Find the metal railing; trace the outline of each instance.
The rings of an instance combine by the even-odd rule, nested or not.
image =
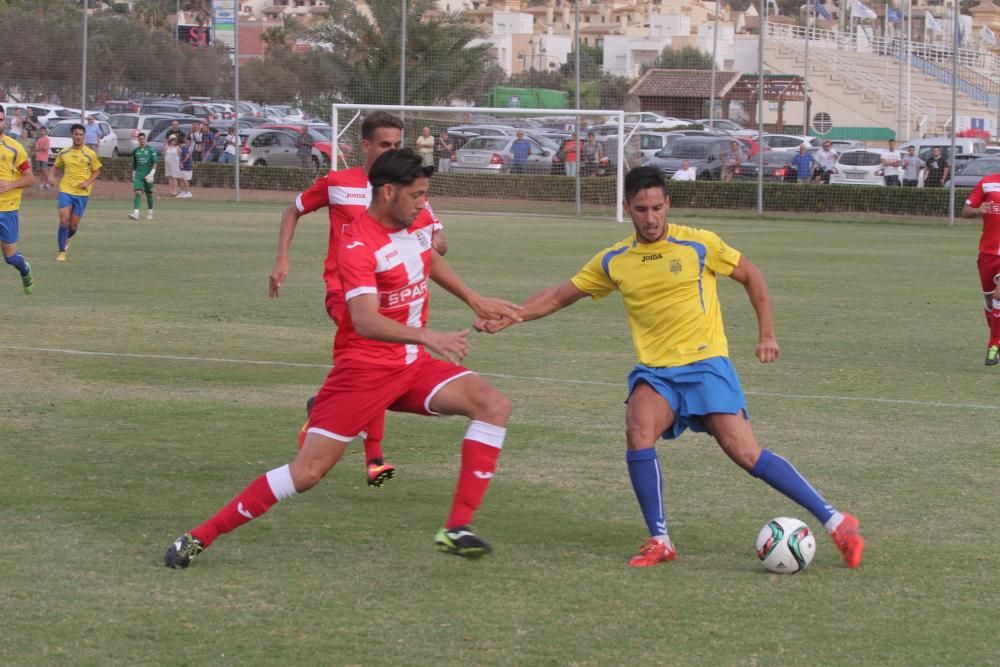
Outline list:
[[[957,84],[958,91],[991,106],[995,105],[1000,87],[996,82],[980,75],[974,71],[960,66]],[[926,60],[920,56],[912,55],[911,66],[951,87],[953,80],[953,73],[950,67],[946,68]]]
[[[823,57],[813,61],[813,67],[817,70],[821,69],[827,72],[835,72],[857,86],[867,95],[883,101],[893,107],[905,109],[909,101],[909,117],[914,118],[926,117],[923,122],[931,128],[936,128],[937,110],[935,106],[921,99],[912,97],[908,100],[898,91],[898,85],[873,72],[862,64],[842,55],[840,49],[830,49],[823,52]],[[780,45],[794,50],[797,55],[804,55],[804,44],[800,44],[798,40],[787,40]]]

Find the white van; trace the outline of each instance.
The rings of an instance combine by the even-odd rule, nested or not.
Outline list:
[[[917,155],[925,161],[932,155],[933,148],[940,148],[943,156],[947,157],[950,153],[951,141],[950,136],[926,138],[908,141],[899,145],[897,150],[901,153],[905,153],[910,146],[915,146]],[[972,153],[981,154],[986,153],[986,145],[982,138],[971,138],[955,137],[956,154],[968,154]]]

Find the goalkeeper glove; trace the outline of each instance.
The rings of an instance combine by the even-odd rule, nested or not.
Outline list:
[[[154,182],[155,178],[155,169],[153,169],[149,174],[145,176],[144,180],[148,183],[152,184]]]

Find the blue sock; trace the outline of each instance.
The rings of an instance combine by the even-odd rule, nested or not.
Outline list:
[[[5,258],[5,262],[19,271],[20,275],[23,277],[28,274],[28,266],[23,256],[18,251],[13,255]]]
[[[784,458],[764,448],[759,458],[753,469],[749,471],[752,476],[761,479],[774,488],[812,513],[824,525],[837,511],[826,502],[801,474]]]
[[[69,231],[68,227],[59,226],[57,236],[59,251],[64,252],[69,235]]]
[[[651,537],[668,534],[666,523],[662,491],[663,483],[656,447],[626,451],[626,461],[631,482],[638,502]]]

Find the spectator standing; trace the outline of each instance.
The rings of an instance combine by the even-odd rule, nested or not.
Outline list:
[[[35,171],[38,177],[38,189],[48,189],[51,187],[48,182],[48,161],[51,144],[47,129],[44,126],[39,129],[39,136],[35,142],[34,149],[34,156]]]
[[[34,109],[29,107],[27,110],[25,120],[25,126],[34,136],[38,137],[38,131],[42,125],[39,121],[34,111]]]
[[[15,108],[9,123],[9,130],[7,131],[7,135],[14,140],[19,141],[23,138],[25,123],[22,110],[19,108]]]
[[[513,163],[511,173],[516,174],[522,174],[526,172],[527,162],[531,152],[531,143],[526,139],[522,130],[517,130],[515,140],[511,145],[511,152],[513,156]]]
[[[205,129],[203,133],[203,162],[210,162],[217,159],[215,154],[216,144],[216,137],[217,135],[210,124],[205,126]]]
[[[183,133],[179,126],[179,120],[172,120],[169,129],[165,135],[165,139],[169,140],[173,136],[178,137],[178,146],[183,135]]]
[[[180,150],[177,135],[173,135],[168,138],[163,152],[164,154],[165,172],[168,184],[170,196],[175,197],[179,196],[178,182],[181,176],[180,161]]]
[[[721,158],[723,165],[721,177],[721,181],[728,182],[732,181],[737,167],[748,159],[747,154],[743,151],[739,142],[734,140],[730,145],[730,150],[722,154]]]
[[[796,169],[797,183],[807,183],[811,181],[813,176],[815,161],[813,157],[808,151],[808,147],[804,144],[799,147],[798,153],[791,158],[791,164]]]
[[[925,167],[926,163],[920,157],[916,155],[914,146],[908,146],[906,155],[903,156],[901,161],[902,171],[902,185],[905,187],[918,187],[920,171]]]
[[[204,159],[204,136],[205,134],[202,129],[202,124],[198,122],[193,124],[190,135],[192,139],[192,159],[196,162],[202,162]]]
[[[582,154],[584,175],[589,175],[597,172],[604,157],[604,153],[602,145],[596,141],[596,135],[592,132],[588,132],[587,139],[582,146]]]
[[[297,145],[297,156],[302,169],[312,169],[312,159],[313,141],[307,130],[300,133]]]
[[[882,152],[881,161],[883,166],[884,184],[887,186],[900,186],[900,166],[902,157],[899,152],[895,149],[895,140],[888,140],[888,149]]]
[[[817,171],[816,180],[820,181],[824,184],[829,184],[831,174],[836,173],[836,165],[839,155],[836,151],[832,149],[832,144],[828,141],[824,141],[821,149],[815,153],[814,158],[817,164]]]
[[[435,155],[437,159],[437,170],[443,173],[449,172],[454,150],[454,142],[449,136],[447,130],[442,130],[435,144]]]
[[[192,194],[190,191],[190,182],[193,178],[193,144],[190,135],[183,139],[183,143],[180,147],[179,162],[181,187],[177,198],[191,198]]]
[[[86,146],[97,153],[100,140],[102,137],[100,126],[92,115],[88,115],[84,127],[84,142]]]
[[[562,148],[564,159],[565,174],[574,178],[577,174],[578,161],[577,163],[578,143],[578,136],[574,130],[574,134],[565,143]]]
[[[944,157],[940,148],[935,147],[930,157],[926,162],[926,170],[924,183],[924,187],[941,187],[948,179],[948,175],[949,167],[947,159]]]
[[[237,157],[237,152],[236,143],[238,140],[235,134],[235,129],[228,130],[216,143],[221,147],[221,154],[219,157],[219,162],[225,164],[235,164]]]
[[[435,140],[429,127],[424,127],[421,134],[416,140],[415,144],[417,153],[420,155],[424,166],[434,166],[434,156]]]
[[[672,176],[672,180],[683,181],[693,181],[697,180],[697,173],[696,168],[691,166],[689,161],[685,159],[681,164],[681,168],[676,171]]]

